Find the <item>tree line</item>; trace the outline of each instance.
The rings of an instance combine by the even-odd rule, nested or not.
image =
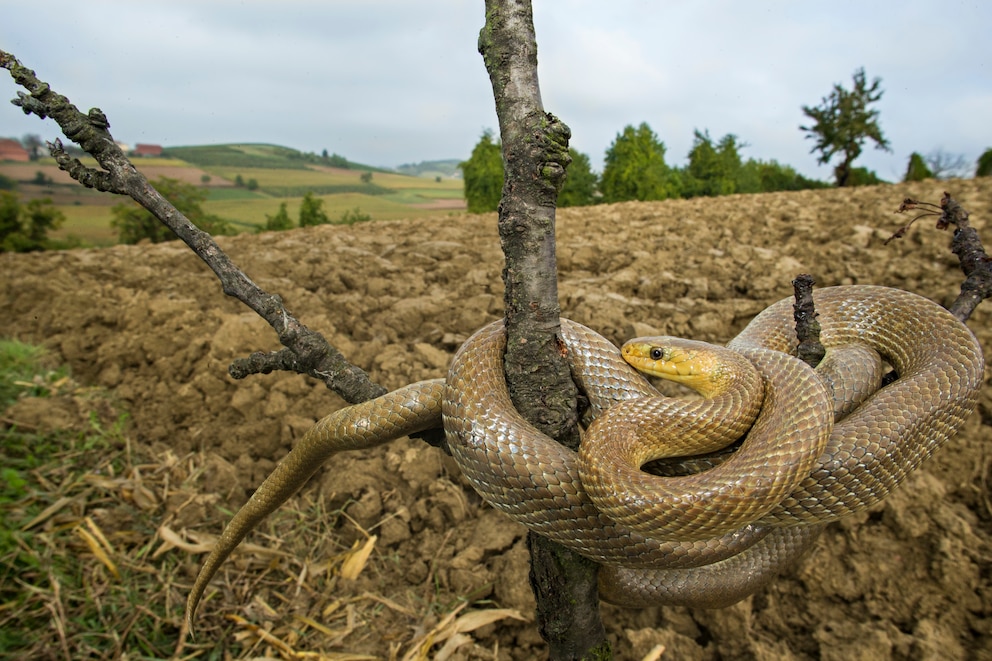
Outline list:
[[[572,160],[557,202],[560,207],[590,205],[598,202],[609,203],[634,200],[642,201],[829,187],[827,183],[806,178],[791,167],[774,161],[744,160],[739,153],[745,145],[733,133],[715,141],[707,131],[696,131],[686,167],[672,167],[666,161],[667,148],[647,122],[637,126],[627,125],[606,151],[602,174],[593,173],[589,156],[572,148],[568,151]],[[461,164],[468,210],[477,213],[495,210],[500,200],[503,177],[501,148],[490,131],[485,131],[469,159]]]
[[[593,172],[589,156],[570,147],[571,163],[557,205],[563,207],[636,200],[641,201],[861,185],[884,183],[873,171],[852,165],[869,141],[878,149],[892,151],[879,124],[879,111],[872,106],[882,98],[881,79],[868,80],[863,69],[856,70],[850,90],[837,83],[818,106],[801,106],[803,114],[813,121],[799,127],[814,144],[810,153],[818,153],[819,164],[834,162],[834,185],[805,177],[790,166],[771,160],[743,159],[740,152],[748,145],[731,133],[715,141],[706,130],[696,130],[685,167],[671,167],[666,162],[666,146],[646,122],[625,126],[606,151],[602,174]],[[0,252],[42,250],[54,247],[47,232],[60,226],[65,217],[46,198],[21,204],[12,192],[17,183],[0,174]],[[479,213],[495,210],[500,202],[504,177],[501,146],[491,131],[485,130],[468,159],[458,165],[462,171],[468,212]],[[196,225],[214,235],[234,233],[230,222],[202,210],[208,194],[189,184],[163,177],[156,182],[156,188]],[[113,206],[111,223],[121,243],[158,242],[177,238],[148,212],[132,202]],[[937,150],[925,156],[912,152],[903,181],[966,175],[969,168],[963,157]],[[357,208],[332,221],[322,209],[323,202],[310,191],[302,199],[296,225],[303,227],[335,222],[348,224],[370,219]],[[274,216],[267,216],[262,230],[281,230],[295,227],[284,202]],[[300,155],[301,160],[352,168],[348,159],[324,150],[320,157],[313,153]],[[992,176],[992,147],[979,156],[974,176]],[[42,140],[31,133],[21,140],[33,160],[40,156]],[[253,190],[259,186],[254,179],[245,182],[239,174],[235,183]],[[370,169],[360,176],[363,183],[369,185],[373,176]]]
[[[810,153],[818,153],[819,164],[834,162],[834,184],[807,178],[790,166],[771,160],[743,159],[740,152],[748,145],[731,133],[715,141],[707,130],[694,132],[694,138],[685,167],[673,167],[666,163],[666,147],[647,122],[625,126],[606,151],[603,170],[598,176],[591,168],[589,156],[570,148],[571,162],[557,205],[563,207],[636,200],[641,201],[822,188],[837,186],[857,186],[884,183],[874,171],[852,165],[869,141],[879,149],[892,151],[880,127],[878,110],[872,106],[882,98],[881,79],[868,80],[863,69],[855,71],[851,90],[837,84],[818,106],[802,106],[802,113],[812,121],[799,127],[814,144]],[[495,210],[500,200],[503,177],[501,147],[487,129],[467,160],[461,163],[469,213],[479,213]],[[911,155],[904,181],[966,174],[968,167],[963,157],[956,157],[937,150],[924,157],[915,152]],[[978,160],[975,176],[992,176],[992,149],[986,150]]]

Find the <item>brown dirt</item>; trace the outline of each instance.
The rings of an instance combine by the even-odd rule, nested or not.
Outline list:
[[[981,232],[992,211],[992,179],[976,180],[569,209],[559,213],[560,296],[564,314],[617,340],[657,331],[710,341],[726,341],[768,303],[791,294],[790,279],[806,270],[821,284],[876,283],[913,290],[948,305],[961,279],[946,237],[921,220],[902,241],[883,247],[881,242],[907,218],[891,213],[906,195],[936,201],[946,186],[970,211]],[[301,376],[278,374],[234,382],[225,371],[233,357],[277,347],[271,330],[238,303],[224,297],[212,275],[180,243],[25,255],[2,255],[0,335],[43,343],[57,351],[81,381],[112,388],[132,413],[134,442],[180,453],[204,449],[211,458],[202,484],[236,506],[315,420],[343,402]],[[632,611],[605,605],[604,617],[620,659],[638,659],[659,642],[668,647],[667,659],[992,659],[992,506],[990,500],[992,388],[962,433],[888,500],[871,511],[831,526],[800,571],[732,608],[713,611],[666,608]],[[263,287],[282,296],[292,310],[388,388],[442,374],[451,353],[472,331],[501,313],[500,258],[493,217],[489,215],[334,226],[220,239],[224,248]],[[380,534],[372,568],[353,582],[336,584],[342,598],[372,592],[405,606],[466,596],[531,613],[522,530],[480,503],[445,457],[421,443],[403,440],[364,455],[336,457],[307,493],[328,511],[341,507],[358,524]],[[472,632],[477,645],[456,658],[481,658],[530,659],[545,654],[532,623],[503,620]],[[387,604],[337,648],[388,656],[390,645],[410,639],[409,621]],[[988,305],[969,322],[987,351],[992,345]],[[325,553],[361,537],[343,516]],[[251,594],[241,603],[210,602],[206,607],[252,615]],[[208,529],[218,531],[225,516],[210,511]],[[306,612],[306,598],[292,607]]]

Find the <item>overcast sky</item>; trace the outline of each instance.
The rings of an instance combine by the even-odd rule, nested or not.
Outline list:
[[[1,1],[0,45],[85,111],[95,105],[106,111],[116,140],[172,146],[234,142],[268,142],[319,153],[324,149],[370,165],[391,166],[424,160],[467,157],[484,129],[497,127],[490,83],[475,43],[485,17],[483,0],[245,1]],[[738,1],[534,0],[540,76],[544,105],[572,128],[572,146],[590,155],[595,169],[601,169],[604,152],[625,125],[647,121],[667,146],[669,164],[683,164],[696,128],[709,130],[715,139],[732,132],[749,145],[743,156],[789,163],[806,175],[830,180],[832,168],[818,165],[799,126],[806,122],[800,106],[818,104],[837,82],[850,88],[853,71],[863,66],[869,78],[881,77],[885,93],[877,108],[893,153],[868,149],[859,161],[889,181],[901,178],[910,152],[940,149],[973,161],[992,144],[992,4],[986,0],[798,2]],[[19,108],[0,104],[0,136],[19,137],[32,132],[50,140],[58,135],[54,122],[23,116]],[[16,86],[3,74],[0,98],[14,98]]]

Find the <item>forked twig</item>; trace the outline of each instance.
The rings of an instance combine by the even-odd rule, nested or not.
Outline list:
[[[888,244],[891,240],[903,237],[913,222],[922,217],[929,216],[937,216],[936,228],[942,230],[955,226],[951,244],[951,251],[958,256],[965,279],[962,283],[960,293],[956,299],[947,309],[961,321],[966,321],[981,302],[992,295],[992,262],[986,252],[976,229],[969,224],[969,212],[954,199],[949,192],[945,191],[938,205],[907,198],[900,205],[896,213],[900,213],[921,208],[926,210],[914,218],[883,243]]]

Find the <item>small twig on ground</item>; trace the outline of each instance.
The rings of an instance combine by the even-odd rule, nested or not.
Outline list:
[[[812,293],[815,282],[811,274],[799,274],[793,282],[795,302],[793,308],[796,327],[796,334],[799,341],[796,352],[799,358],[814,368],[820,363],[825,355],[826,351],[820,340],[821,327],[817,319]]]
[[[130,197],[170,228],[212,269],[221,282],[224,293],[241,301],[269,323],[286,349],[270,353],[257,353],[248,358],[235,361],[229,370],[232,376],[239,379],[252,374],[283,370],[307,374],[320,380],[350,403],[368,400],[384,393],[385,389],[374,383],[363,370],[347,361],[321,334],[308,328],[287,311],[280,297],[265,292],[234,264],[208,233],[199,229],[156,190],[134,166],[116,143],[109,131],[110,123],[103,112],[94,107],[85,115],[65,97],[55,92],[12,55],[0,50],[0,67],[7,69],[16,82],[30,93],[18,92],[18,98],[12,101],[26,113],[55,120],[67,137],[96,159],[102,170],[88,167],[66,153],[60,140],[50,143],[50,150],[59,167],[84,186]]]

